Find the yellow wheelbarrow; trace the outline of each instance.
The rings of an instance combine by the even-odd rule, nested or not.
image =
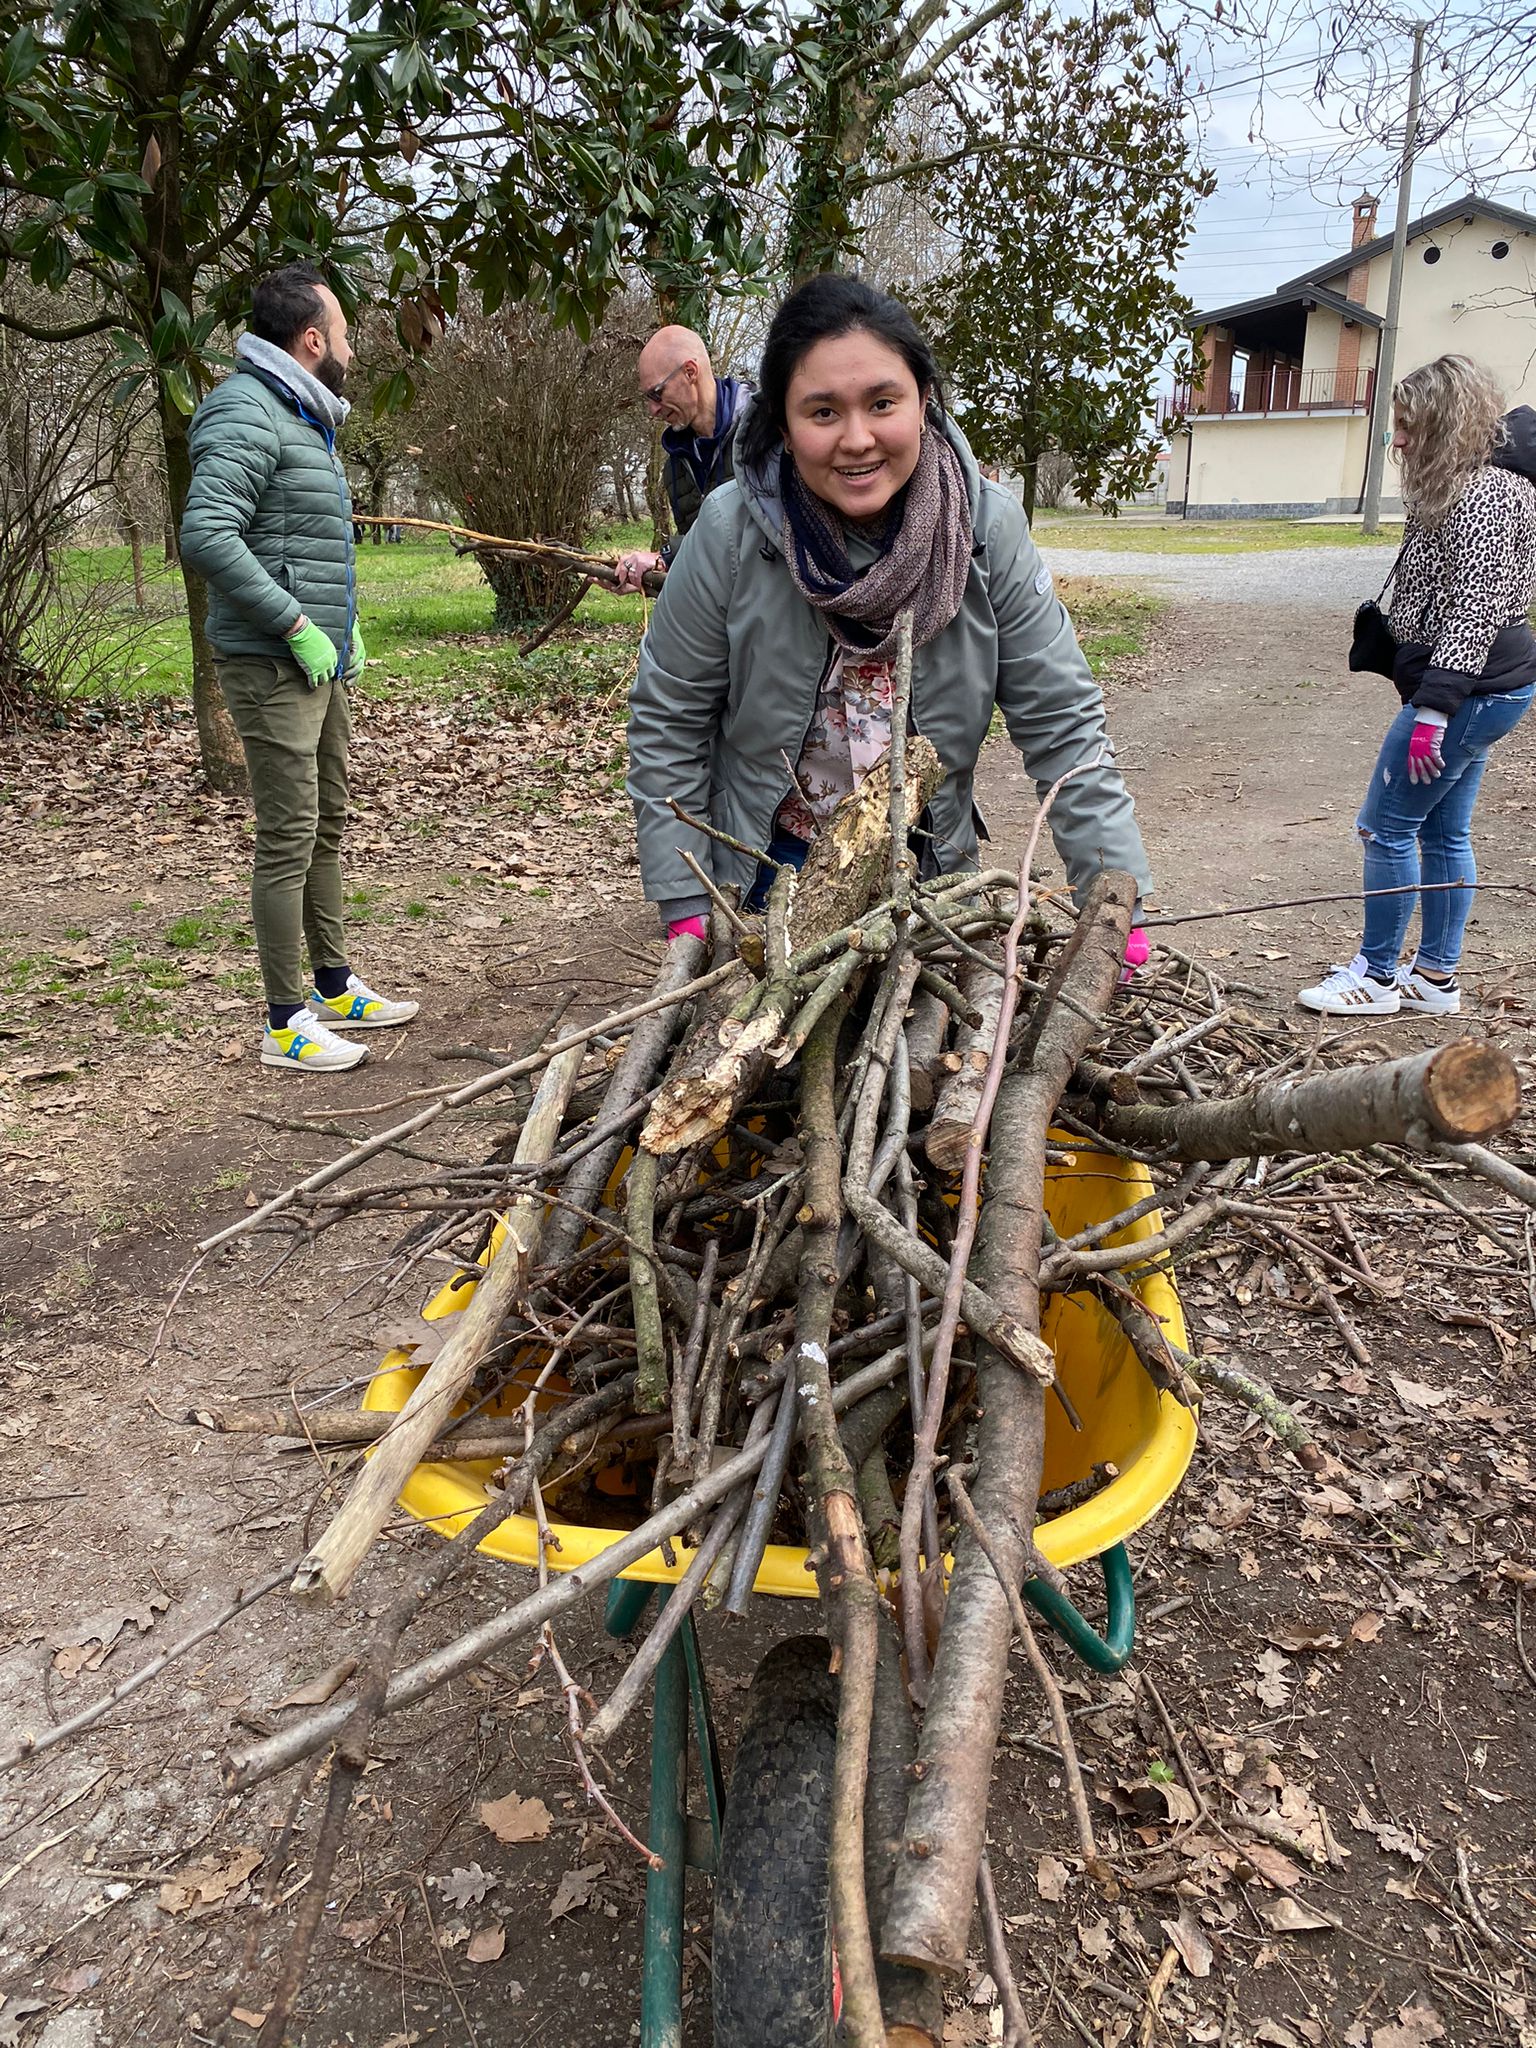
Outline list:
[[[799,1637],[777,1645],[763,1661],[748,1693],[730,1790],[722,1772],[697,1634],[689,1614],[657,1667],[653,1700],[648,1844],[662,1862],[648,1873],[641,1993],[641,2048],[678,2048],[681,2041],[684,1877],[690,1866],[716,1879],[715,2048],[827,2048],[835,2026],[835,1979],[825,1898],[825,1843],[814,1836],[825,1817],[836,1720],[824,1646]],[[1055,1353],[1058,1381],[1083,1427],[1073,1429],[1063,1404],[1048,1404],[1042,1492],[1054,1495],[1110,1465],[1116,1476],[1080,1504],[1037,1524],[1034,1540],[1048,1561],[1062,1569],[1097,1557],[1105,1580],[1106,1620],[1101,1635],[1065,1594],[1033,1580],[1024,1594],[1082,1661],[1101,1673],[1117,1670],[1131,1654],[1135,1620],[1132,1576],[1124,1542],[1170,1498],[1190,1463],[1197,1433],[1194,1414],[1151,1382],[1120,1327],[1091,1294],[1050,1298],[1041,1331]],[[1046,1214],[1064,1238],[1126,1211],[1153,1191],[1143,1166],[1086,1149],[1047,1170]],[[447,1538],[459,1532],[486,1505],[495,1461],[437,1461],[417,1466],[400,1497],[402,1507]],[[657,1587],[663,1599],[687,1568],[693,1552],[676,1543],[670,1563],[658,1549],[632,1563],[609,1588],[606,1627],[618,1638],[632,1634]],[[803,1547],[770,1544],[754,1581],[758,1593],[814,1599],[818,1588]],[[590,1562],[626,1531],[554,1520],[550,1568],[566,1572]],[[370,1411],[398,1412],[421,1375],[405,1350],[389,1352],[364,1396]],[[531,1568],[539,1563],[540,1537],[534,1517],[517,1516],[496,1527],[481,1546],[490,1555]],[[1177,1293],[1163,1273],[1149,1272],[1136,1283],[1140,1297],[1179,1346],[1188,1341]],[[709,1822],[690,1822],[686,1801],[690,1719],[699,1745]],[[462,1278],[445,1286],[422,1313],[430,1322],[463,1311],[474,1285]],[[1106,1242],[1139,1242],[1162,1227],[1153,1212]],[[526,1391],[514,1385],[494,1412],[513,1413]]]

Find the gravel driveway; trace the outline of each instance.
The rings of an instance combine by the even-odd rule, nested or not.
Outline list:
[[[1391,540],[1379,548],[1320,548],[1198,556],[1102,551],[1044,546],[1041,553],[1054,574],[1136,583],[1155,592],[1231,606],[1273,606],[1293,603],[1301,607],[1349,609],[1380,590],[1398,546]]]

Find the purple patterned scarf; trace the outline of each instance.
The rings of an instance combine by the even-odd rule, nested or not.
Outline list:
[[[883,537],[880,557],[860,576],[847,554],[845,523],[837,512],[805,485],[787,449],[780,460],[780,486],[792,543],[786,555],[792,578],[804,601],[825,615],[833,639],[865,660],[889,660],[895,655],[895,618],[909,605],[914,610],[914,646],[923,646],[938,636],[957,614],[966,585],[974,540],[964,475],[957,455],[940,427],[932,421],[923,433],[917,466],[906,486],[895,531]]]

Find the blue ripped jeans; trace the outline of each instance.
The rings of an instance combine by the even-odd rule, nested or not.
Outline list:
[[[1365,891],[1404,888],[1405,894],[1366,896],[1362,950],[1371,974],[1388,980],[1395,972],[1406,938],[1420,884],[1463,884],[1423,894],[1417,964],[1438,972],[1453,973],[1459,963],[1477,872],[1469,829],[1490,750],[1516,727],[1536,695],[1535,681],[1515,691],[1468,696],[1442,735],[1443,774],[1427,784],[1410,782],[1407,769],[1408,744],[1419,714],[1404,705],[1387,731],[1356,826],[1363,845]]]

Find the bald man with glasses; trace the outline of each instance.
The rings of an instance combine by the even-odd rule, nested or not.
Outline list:
[[[641,399],[652,419],[662,422],[662,446],[667,460],[665,483],[678,535],[659,554],[641,549],[622,555],[618,565],[620,590],[640,590],[647,571],[665,573],[682,537],[690,530],[708,493],[733,477],[733,447],[737,420],[750,388],[735,378],[716,378],[702,337],[685,327],[670,324],[653,335],[638,357],[637,372]]]

